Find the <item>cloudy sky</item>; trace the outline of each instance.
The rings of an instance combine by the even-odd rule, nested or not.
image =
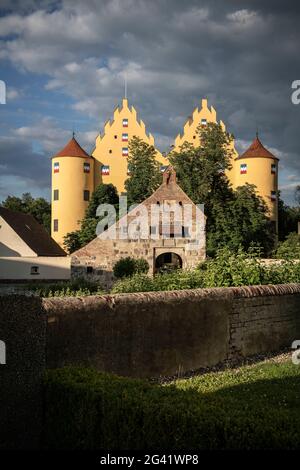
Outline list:
[[[128,100],[135,105],[160,150],[167,150],[188,116],[204,96],[217,109],[218,115],[236,137],[238,151],[242,150],[253,141],[257,127],[263,143],[280,158],[280,187],[286,203],[293,204],[293,190],[300,181],[300,143],[299,138],[300,106],[291,103],[292,82],[300,77],[300,3],[293,0],[139,0],[0,0],[0,79],[7,84],[7,103],[0,106],[0,201],[9,194],[19,195],[26,191],[49,198],[50,178],[50,157],[68,141],[74,130],[81,145],[90,153],[96,136],[124,95],[124,75],[128,80]]]

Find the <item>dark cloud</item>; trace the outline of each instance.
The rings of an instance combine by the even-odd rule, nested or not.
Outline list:
[[[282,175],[300,175],[298,131],[300,107],[291,103],[291,83],[300,77],[300,64],[298,60],[300,4],[294,1],[234,0],[186,0],[101,0],[67,0],[60,2],[45,1],[7,2],[3,3],[10,12],[0,20],[0,41],[2,37],[2,57],[11,61],[15,67],[36,74],[43,73],[49,77],[47,90],[60,90],[74,99],[74,108],[79,114],[93,116],[98,129],[112,113],[113,108],[121,99],[125,72],[128,78],[128,96],[138,109],[147,126],[163,145],[168,145],[182,128],[184,121],[203,96],[207,97],[225,123],[238,139],[248,142],[252,140],[258,127],[263,142],[281,157]],[[10,10],[9,3],[16,4]],[[28,10],[23,9],[26,2]]]

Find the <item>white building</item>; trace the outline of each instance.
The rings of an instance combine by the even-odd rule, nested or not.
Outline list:
[[[6,208],[0,207],[0,281],[25,280],[58,280],[70,278],[70,259],[65,252],[50,236],[44,228],[30,215],[12,211]]]

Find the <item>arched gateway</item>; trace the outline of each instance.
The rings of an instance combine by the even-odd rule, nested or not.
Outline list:
[[[171,252],[164,252],[166,253],[162,253],[158,256],[157,257],[155,261],[155,272],[159,272],[160,270],[164,270],[182,268],[182,259],[178,254]]]

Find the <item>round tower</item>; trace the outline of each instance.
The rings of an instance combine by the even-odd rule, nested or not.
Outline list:
[[[274,222],[274,230],[277,235],[278,231],[278,165],[279,159],[264,147],[257,135],[249,148],[242,154],[236,158],[234,163],[235,169],[235,179],[234,183],[235,188],[243,185],[247,183],[255,185],[258,195],[262,197],[268,208],[268,214],[271,221]]]
[[[51,200],[52,204],[51,223],[51,236],[57,243],[63,246],[65,234],[80,229],[80,223],[83,218],[90,199],[94,190],[94,159],[86,153],[76,140],[74,136],[63,149],[52,158],[52,195]]]

